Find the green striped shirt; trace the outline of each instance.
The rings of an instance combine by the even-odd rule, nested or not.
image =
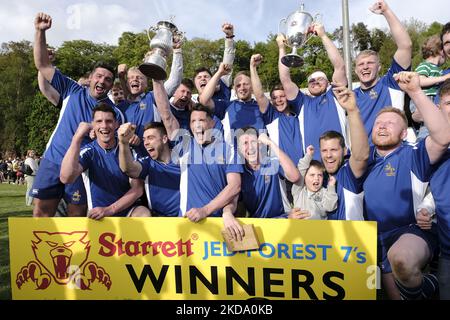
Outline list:
[[[442,75],[442,70],[436,65],[427,61],[423,61],[416,67],[415,72],[419,73],[421,75],[428,77],[438,77]],[[436,96],[438,92],[439,88],[439,84],[436,84],[436,85],[422,89],[427,96]]]

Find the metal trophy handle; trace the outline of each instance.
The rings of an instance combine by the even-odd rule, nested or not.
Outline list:
[[[173,35],[173,43],[178,43],[178,41],[181,45],[184,42],[185,38],[185,32],[179,31],[180,30],[176,31]]]
[[[284,35],[286,34],[285,29],[286,31],[286,23],[287,19],[286,18],[282,18],[279,22],[278,29],[278,34],[282,34]],[[283,24],[284,28],[281,28],[281,27]]]
[[[147,31],[147,36],[149,40],[150,43],[152,39],[150,36],[150,32],[152,32],[156,33],[157,29],[156,26],[152,26],[148,28]]]
[[[311,27],[314,24],[322,24],[322,18],[321,20],[322,14],[319,13],[315,15],[311,24]],[[315,32],[308,32],[309,36],[308,36],[306,41],[303,43],[306,44],[312,38],[317,35]]]

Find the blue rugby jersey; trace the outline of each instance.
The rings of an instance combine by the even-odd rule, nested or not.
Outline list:
[[[431,177],[430,184],[431,191],[435,202],[436,208],[438,233],[442,257],[450,258],[450,178],[450,148],[436,166],[436,170]]]
[[[313,145],[316,151],[313,158],[321,162],[319,138],[324,132],[332,130],[341,133],[346,139],[346,123],[347,123],[345,111],[339,104],[334,96],[331,86],[325,93],[319,96],[313,97],[305,95],[300,91],[295,99],[288,102],[295,106],[299,111],[298,119],[300,126],[302,140],[303,154],[306,152],[306,147]]]
[[[297,116],[299,111],[300,111],[301,105],[297,105],[292,113],[288,115],[278,112],[274,106],[270,102],[266,112],[262,116],[267,129],[268,134],[272,140],[278,145],[280,149],[288,155],[295,165],[304,155],[303,141],[300,126],[300,122]],[[290,204],[288,199],[286,181],[284,178],[279,177],[278,179],[280,184],[280,190],[285,208],[289,208]]]
[[[136,125],[136,129],[135,134],[140,138],[141,142],[138,147],[134,148],[139,158],[140,157],[144,157],[148,155],[143,143],[143,137],[144,129],[145,125],[151,122],[161,122],[161,118],[156,106],[154,99],[153,92],[148,92],[140,95],[140,96],[136,101],[130,102],[123,102],[128,105],[125,109],[125,121]]]
[[[328,214],[328,220],[355,220],[357,221],[364,220],[363,211],[363,185],[364,177],[356,178],[352,172],[348,159],[334,176],[336,179],[336,190],[338,197],[338,202],[336,210]]]
[[[222,121],[223,129],[225,140],[228,144],[233,145],[235,144],[235,131],[238,129],[243,128],[247,126],[251,126],[258,130],[266,129],[265,127],[261,112],[260,111],[258,105],[254,99],[250,99],[252,100],[245,102],[237,100],[231,101],[226,111],[224,119]],[[232,135],[232,130],[234,132]]]
[[[360,87],[354,89],[356,96],[356,101],[360,111],[361,117],[368,135],[370,145],[373,145],[371,135],[376,116],[380,110],[386,107],[394,107],[404,111],[404,101],[405,93],[402,91],[393,77],[394,74],[403,71],[408,71],[410,68],[405,69],[398,64],[395,60],[392,60],[391,66],[386,74],[380,78],[376,85],[370,89],[364,90]]]
[[[220,79],[219,83],[220,89],[219,91],[215,92],[211,99],[214,101],[215,108],[214,106],[214,113],[220,120],[224,119],[225,115],[225,113],[229,104],[230,104],[231,92],[230,88]]]
[[[139,178],[145,180],[145,189],[148,202],[149,208],[159,216],[175,217],[179,216],[180,200],[180,178],[181,174],[179,164],[175,164],[171,162],[167,164],[154,160],[148,156],[147,157],[138,159],[138,160],[142,166],[142,170]]]
[[[242,176],[241,190],[242,200],[251,217],[254,218],[269,218],[278,217],[288,212],[290,208],[284,208],[280,186],[279,175],[283,175],[284,173],[278,159],[276,158],[272,158],[264,164],[261,164],[260,169],[255,171],[244,165],[244,170]]]
[[[94,141],[87,145],[80,150],[80,154],[79,161],[83,168],[82,176],[86,191],[88,203],[88,209],[99,207],[107,207],[118,200],[130,190],[130,178],[122,172],[119,166],[119,161],[118,154],[119,152],[117,144],[113,149],[105,150],[99,145],[97,141]],[[129,208],[117,214],[117,216],[126,214]]]
[[[181,194],[180,205],[180,213],[183,215],[192,208],[200,208],[206,205],[212,200],[226,187],[227,183],[226,177],[227,173],[243,173],[242,165],[230,159],[235,157],[236,151],[231,151],[221,137],[216,137],[213,142],[205,146],[200,146],[192,136],[188,142],[188,149],[183,154],[180,160],[181,174],[180,190]],[[223,210],[218,210],[209,216],[221,216]]]
[[[295,165],[304,155],[303,145],[303,141],[299,122],[297,117],[298,113],[292,113],[288,115],[278,112],[274,106],[270,102],[266,112],[262,116],[267,129],[268,134],[273,141],[286,153]]]
[[[57,68],[52,79],[51,84],[57,91],[60,95],[62,101],[62,106],[57,124],[47,144],[44,156],[47,160],[57,164],[61,164],[62,160],[70,145],[74,134],[78,127],[80,122],[92,122],[93,118],[93,110],[98,103],[104,102],[114,108],[117,114],[118,121],[122,124],[124,119],[122,113],[107,96],[101,100],[97,100],[90,95],[89,88],[81,86],[78,83],[61,73]],[[86,136],[82,143],[82,147],[92,141]]]
[[[421,202],[423,198],[430,179],[431,171],[431,165],[425,145],[425,139],[415,144],[403,143],[400,147],[386,156],[378,156],[375,147],[371,148],[368,173],[364,185],[364,201],[367,218],[369,220],[378,222],[378,231],[381,233],[391,231],[401,227],[416,223],[415,215],[417,207]]]

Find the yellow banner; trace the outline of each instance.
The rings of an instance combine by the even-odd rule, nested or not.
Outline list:
[[[376,299],[376,222],[326,221],[304,221],[281,219],[239,219],[241,223],[253,224],[261,244],[259,250],[235,253],[228,251],[221,234],[223,223],[221,218],[209,218],[196,225],[183,218],[106,218],[101,221],[96,221],[85,218],[9,218],[10,262],[12,295],[13,299],[196,299],[247,299],[251,298],[286,299]]]

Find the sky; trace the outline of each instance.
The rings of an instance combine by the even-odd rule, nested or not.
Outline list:
[[[116,45],[121,34],[126,31],[140,32],[149,28],[161,20],[172,20],[180,30],[185,32],[188,39],[197,37],[215,40],[224,37],[220,26],[225,22],[231,22],[235,28],[235,40],[246,40],[252,44],[260,41],[265,42],[269,34],[278,32],[279,21],[300,7],[301,2],[305,4],[305,10],[312,15],[320,14],[326,30],[332,32],[342,24],[342,0],[218,0],[153,0],[111,1],[39,0],[35,1],[15,0],[0,0],[0,43],[12,41],[33,40],[34,32],[33,20],[37,12],[44,12],[51,15],[53,19],[52,29],[47,32],[47,41],[49,45],[58,47],[65,41],[80,39]],[[428,0],[424,1],[410,0],[388,0],[386,1],[402,22],[414,18],[428,24],[436,21],[443,23],[450,21],[449,0]],[[386,29],[388,26],[384,17],[371,13],[368,8],[376,1],[373,0],[348,0],[350,23],[364,22],[370,28]]]

